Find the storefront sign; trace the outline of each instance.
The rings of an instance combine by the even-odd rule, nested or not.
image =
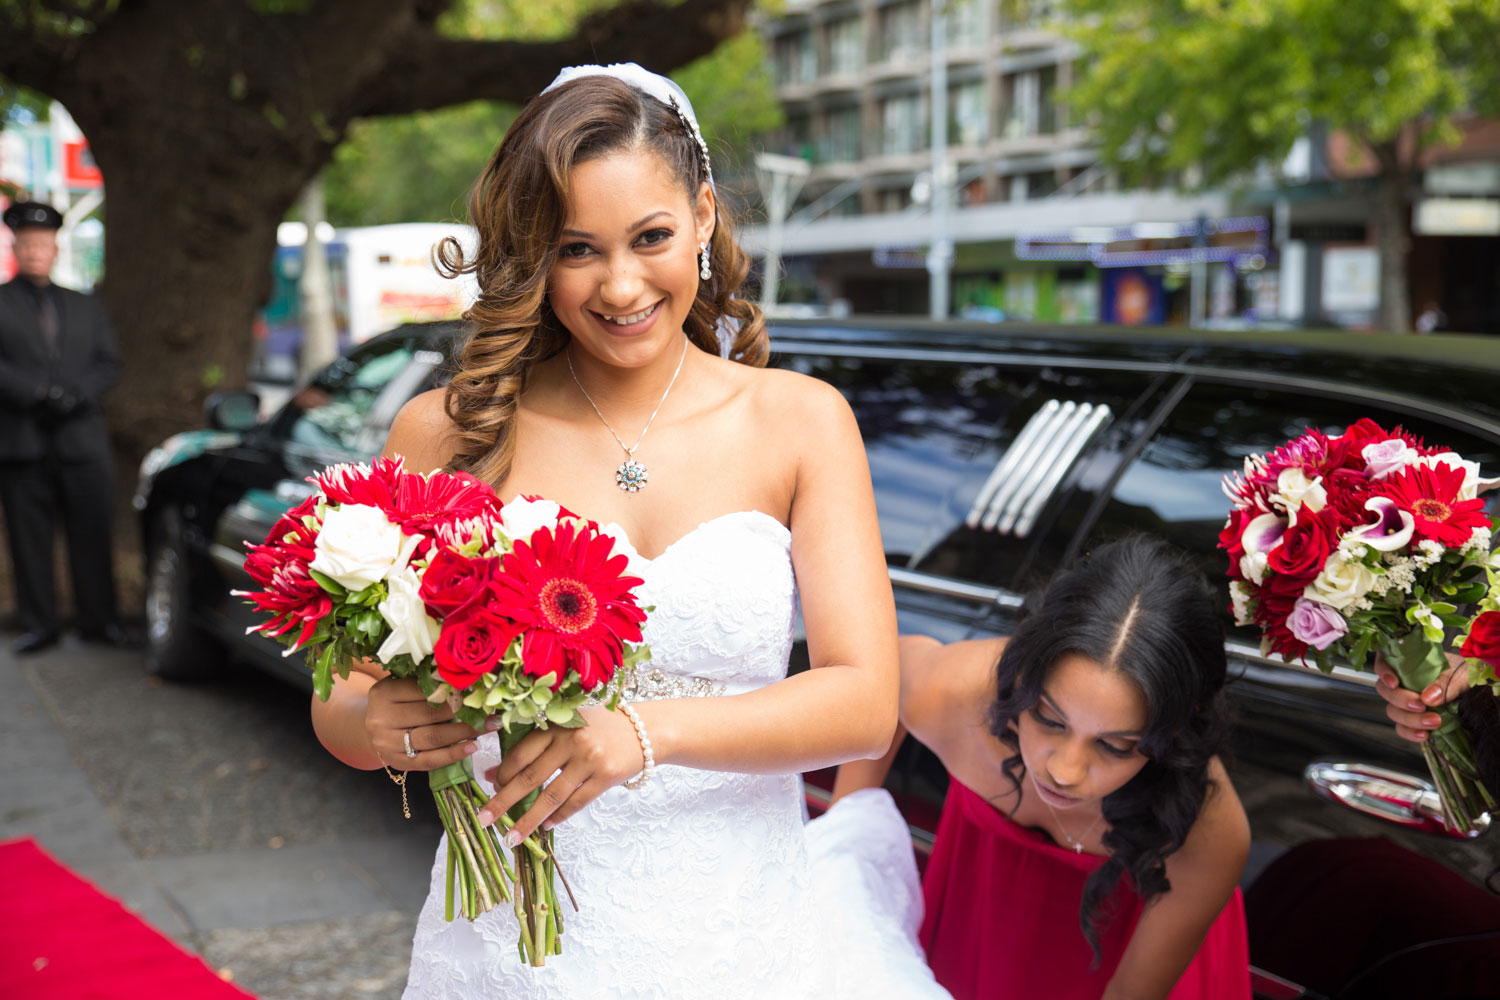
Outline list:
[[[1500,199],[1468,198],[1428,198],[1416,203],[1413,219],[1413,230],[1417,235],[1436,236],[1500,236]]]

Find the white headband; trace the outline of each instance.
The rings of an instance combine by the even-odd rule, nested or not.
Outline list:
[[[652,72],[635,63],[619,63],[605,66],[595,64],[565,67],[541,93],[544,94],[574,80],[590,76],[609,76],[622,81],[672,108],[698,145],[708,183],[715,189],[708,148],[691,104],[684,91],[669,78]]]

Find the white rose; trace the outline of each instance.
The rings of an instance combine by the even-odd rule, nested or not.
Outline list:
[[[1249,601],[1252,595],[1248,586],[1242,581],[1232,581],[1229,585],[1229,589],[1235,623],[1239,625],[1248,625],[1253,624],[1254,620],[1249,611]]]
[[[315,543],[315,557],[310,566],[351,591],[359,591],[404,568],[420,539],[405,534],[399,526],[391,523],[380,509],[369,505],[346,504],[328,510]]]
[[[378,604],[377,609],[392,631],[379,648],[377,655],[381,663],[388,663],[396,656],[406,653],[419,663],[424,657],[431,655],[440,632],[441,624],[428,615],[420,595],[420,578],[414,569],[409,566],[390,577],[388,596]]]
[[[1326,505],[1327,497],[1319,476],[1309,481],[1301,468],[1289,467],[1278,475],[1276,492],[1270,495],[1269,500],[1291,513],[1305,505],[1313,512],[1321,511]]]
[[[500,517],[502,530],[513,541],[529,541],[535,531],[543,527],[555,527],[561,514],[561,507],[551,500],[528,500],[518,496],[502,506]]]
[[[1319,575],[1305,589],[1302,596],[1344,612],[1376,587],[1376,576],[1363,563],[1346,558],[1342,552],[1336,552],[1330,555]]]
[[[1263,583],[1264,578],[1268,565],[1268,555],[1263,552],[1245,552],[1240,561],[1240,569],[1243,576],[1258,586]]]

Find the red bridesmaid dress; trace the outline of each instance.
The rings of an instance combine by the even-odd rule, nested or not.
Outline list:
[[[1062,848],[1041,832],[1020,827],[957,780],[952,779],[924,881],[925,915],[919,938],[938,982],[960,1000],[1099,1000],[1127,946],[1142,908],[1138,896],[1123,884],[1114,897],[1115,916],[1100,933],[1100,963],[1093,969],[1093,954],[1079,926],[1079,906],[1084,883],[1105,858]],[[1199,951],[1170,994],[1168,1000],[1250,1000],[1249,959],[1242,897],[1238,888],[1209,931]]]

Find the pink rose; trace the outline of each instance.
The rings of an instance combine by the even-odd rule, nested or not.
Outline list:
[[[1381,480],[1390,474],[1402,468],[1418,457],[1417,452],[1409,446],[1407,442],[1399,438],[1393,438],[1381,442],[1365,445],[1361,452],[1366,464],[1366,473],[1372,480]]]
[[[1327,605],[1302,597],[1297,599],[1287,620],[1287,627],[1298,640],[1320,651],[1325,649],[1344,636],[1348,630],[1348,623],[1338,611]]]

